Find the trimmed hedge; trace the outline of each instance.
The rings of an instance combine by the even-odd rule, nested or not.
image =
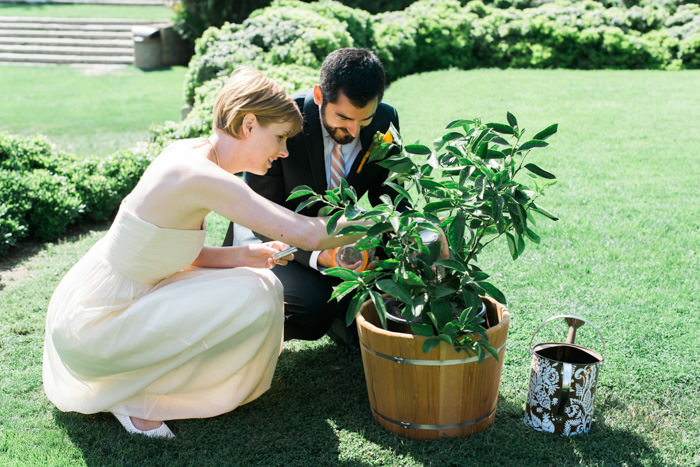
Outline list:
[[[5,254],[25,238],[47,241],[54,240],[65,234],[70,226],[81,221],[104,221],[110,219],[116,211],[122,198],[128,194],[152,159],[146,152],[120,151],[107,158],[97,159],[79,159],[74,156],[59,152],[42,136],[27,138],[0,134],[0,199],[4,200],[0,208],[0,254]]]
[[[252,12],[270,5],[272,0],[250,0],[246,1],[214,0],[183,0],[174,6],[176,14],[176,28],[183,38],[192,42],[203,34],[209,26],[220,27],[226,23],[240,23],[247,19]],[[364,10],[371,13],[376,13],[403,9],[416,0],[342,0],[343,4],[353,8]]]
[[[246,65],[256,67],[278,81],[289,93],[312,86],[318,80],[318,70],[327,53],[340,47],[350,46],[363,47],[373,50],[384,64],[389,82],[407,74],[452,67],[466,69],[477,67],[558,68],[596,69],[601,68],[638,68],[669,69],[700,68],[700,6],[677,0],[493,0],[489,1],[419,0],[403,10],[373,14],[330,0],[308,3],[297,0],[274,0],[270,6],[254,11],[242,24],[226,24],[219,28],[209,28],[197,41],[185,82],[185,100],[194,109],[183,122],[166,124],[154,130],[154,140],[161,146],[177,138],[198,136],[210,132],[213,101],[225,78],[238,66]]]

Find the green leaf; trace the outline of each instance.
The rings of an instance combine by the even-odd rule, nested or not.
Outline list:
[[[492,215],[493,219],[498,220],[502,217],[502,212],[504,205],[504,198],[497,194],[492,203]]]
[[[506,140],[500,136],[495,134],[488,140],[492,143],[495,143],[502,146],[508,146],[510,143]]]
[[[489,128],[490,128],[499,133],[505,134],[514,135],[516,134],[515,130],[511,126],[499,123],[488,123],[485,125]]]
[[[418,181],[421,186],[428,189],[432,189],[431,190],[444,188],[444,185],[441,183],[431,179],[420,178]]]
[[[338,301],[342,300],[343,298],[351,292],[357,289],[361,284],[357,281],[344,281],[334,287],[333,292],[330,299],[334,299]]]
[[[553,124],[541,131],[534,136],[533,139],[538,140],[543,140],[556,133],[558,129],[558,124]]]
[[[483,347],[477,347],[478,363],[479,364],[481,364],[485,358],[486,356]]]
[[[351,300],[348,307],[346,314],[346,325],[351,326],[359,310],[362,305],[367,299],[369,295],[368,290],[364,290],[359,294],[354,296]]]
[[[342,236],[349,235],[362,234],[367,233],[368,227],[361,225],[351,225],[343,228],[337,232],[337,235]]]
[[[552,220],[557,221],[560,219],[545,209],[532,203],[531,206],[533,210]]]
[[[410,194],[401,186],[397,184],[390,182],[386,181],[385,185],[390,187],[410,202],[411,200]],[[395,199],[395,203],[398,204],[396,201]]]
[[[306,208],[307,207],[312,205],[320,201],[321,197],[317,195],[318,196],[311,197],[302,202],[296,207],[295,212],[299,212]]]
[[[528,238],[535,243],[538,244],[540,243],[540,239],[539,235],[529,228],[528,229],[527,227],[525,232]]]
[[[425,205],[424,210],[428,212],[437,212],[446,210],[452,208],[452,201],[445,199],[438,201],[429,203]]]
[[[485,142],[480,143],[475,152],[475,156],[482,159],[485,159],[488,152],[488,141],[483,141]]]
[[[461,251],[464,243],[465,222],[465,216],[464,212],[460,210],[457,214],[454,219],[450,224],[447,230],[447,236],[448,242],[454,251]]]
[[[369,290],[370,296],[374,304],[381,324],[384,329],[387,329],[386,320],[386,309],[383,297],[377,292],[373,290]]]
[[[522,234],[518,234],[516,237],[516,245],[518,253],[519,257],[523,252],[525,248],[525,243]]]
[[[358,274],[355,272],[346,268],[332,267],[333,268],[328,268],[323,271],[324,274],[330,276],[339,278],[345,281],[354,281],[358,280]]]
[[[497,350],[487,342],[481,339],[478,343],[481,347],[487,350],[497,361],[499,360],[499,356]]]
[[[404,157],[399,158],[391,158],[380,162],[377,164],[396,173],[409,173],[415,166],[414,162],[410,158]]]
[[[412,332],[416,335],[426,337],[431,337],[435,335],[433,327],[429,324],[421,323],[416,323],[410,325]]]
[[[523,220],[520,215],[520,211],[518,209],[517,204],[508,203],[507,207],[512,222],[515,229],[518,234],[524,232],[525,227]]]
[[[292,190],[290,194],[287,198],[288,201],[297,198],[308,195],[316,194],[313,189],[306,185],[302,185],[296,187]]]
[[[427,354],[427,353],[431,352],[434,348],[438,346],[440,342],[440,339],[433,337],[433,338],[426,339],[422,345],[422,351]]]
[[[330,190],[326,190],[325,195],[326,200],[327,200],[332,203],[337,205],[341,203],[340,197],[339,196],[336,192],[336,191],[340,192],[338,188]]]
[[[534,174],[546,179],[556,179],[555,175],[552,174],[548,172],[536,165],[532,163],[528,163],[524,167]]]
[[[455,120],[449,123],[446,127],[446,129],[449,129],[459,127],[463,127],[467,126],[472,125],[475,123],[473,120],[461,119],[459,120]]]
[[[502,159],[506,157],[504,153],[500,151],[491,149],[489,149],[485,157],[487,159]]]
[[[511,113],[512,112],[507,111],[507,120],[510,126],[513,127],[517,127],[518,125],[516,117]]]
[[[421,145],[407,145],[403,147],[405,148],[404,149],[407,153],[421,155],[429,155],[433,152],[427,146]]]
[[[434,288],[434,298],[442,298],[454,295],[456,291],[454,288],[440,285]]]
[[[376,224],[370,228],[367,232],[366,236],[376,236],[381,234],[392,229],[392,227],[391,223],[387,222],[382,222]]]
[[[516,260],[518,256],[518,251],[515,240],[514,236],[510,233],[506,231],[506,236],[507,242],[511,256],[513,260]]]
[[[439,339],[451,345],[454,345],[454,337],[451,335],[443,333],[440,333],[438,336]]]
[[[483,288],[486,293],[493,298],[498,302],[504,305],[507,305],[505,297],[500,290],[488,282],[483,281],[478,283],[478,285]]]
[[[338,221],[343,214],[343,212],[342,211],[338,211],[332,215],[331,216],[328,221],[326,229],[328,234],[332,234],[335,232],[337,224]]]
[[[519,147],[519,151],[524,151],[529,150],[533,148],[538,148],[545,147],[549,145],[547,142],[540,140],[535,139],[528,141]]]
[[[347,218],[351,220],[356,218],[364,213],[364,211],[357,206],[350,204],[352,205],[347,205],[344,210],[344,213]]]
[[[424,287],[425,284],[421,277],[411,271],[406,271],[402,278],[405,283],[410,286],[420,286]]]
[[[441,266],[458,271],[459,272],[463,273],[467,271],[466,266],[462,262],[452,259],[446,259],[442,260],[439,260],[434,263],[436,265]]]
[[[483,281],[489,278],[489,274],[486,273],[482,271],[473,271],[471,275],[475,281]]]
[[[351,186],[347,186],[346,188],[344,185],[341,192],[344,199],[348,199],[352,200],[353,203],[357,203],[357,195],[353,187]],[[342,180],[345,181],[345,179]]]
[[[407,290],[401,286],[401,285],[390,279],[384,279],[377,281],[377,287],[382,291],[388,294],[404,303],[408,304],[412,304],[412,300]]]
[[[452,309],[450,305],[447,301],[443,300],[434,300],[430,302],[430,311],[434,319],[434,323],[436,328],[440,330],[448,324],[453,318],[453,313]]]
[[[380,161],[384,160],[391,149],[394,145],[399,143],[393,142],[395,143],[382,143],[378,146],[373,149],[372,150],[368,159],[367,162],[373,162]]]
[[[530,198],[526,193],[521,190],[516,190],[513,194],[513,199],[517,202],[522,205],[527,203],[530,199]]]

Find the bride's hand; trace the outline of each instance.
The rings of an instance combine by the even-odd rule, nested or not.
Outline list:
[[[273,257],[276,253],[290,246],[282,242],[274,241],[247,245],[249,260],[247,266],[261,268],[272,268],[276,265],[286,265],[290,261],[294,259],[294,255],[290,254],[282,258],[275,260]]]

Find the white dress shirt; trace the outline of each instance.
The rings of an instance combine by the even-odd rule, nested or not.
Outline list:
[[[361,149],[361,143],[359,135],[349,143],[341,145],[341,150],[345,168],[344,176],[347,176],[355,160]],[[332,150],[335,142],[323,125],[321,125],[324,148],[324,157],[326,180],[330,180]],[[318,257],[321,251],[312,251],[309,263],[310,267],[319,270],[318,261]],[[321,110],[319,105],[319,115],[322,120]]]

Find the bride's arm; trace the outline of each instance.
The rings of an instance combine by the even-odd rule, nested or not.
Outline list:
[[[333,233],[329,235],[326,231],[327,219],[301,215],[268,200],[255,192],[236,176],[223,172],[218,176],[203,178],[196,192],[205,208],[216,212],[234,222],[242,225],[269,238],[275,239],[308,250],[323,250],[350,243],[359,239],[361,235],[346,236],[340,237]],[[336,232],[351,223],[341,220],[336,227]]]
[[[289,260],[293,259],[292,254],[278,260],[274,260],[272,256],[287,247],[285,243],[274,241],[276,242],[257,243],[243,246],[225,247],[219,247],[205,246],[192,264],[194,266],[205,268],[227,268],[242,267],[269,268],[275,265],[286,265]]]

